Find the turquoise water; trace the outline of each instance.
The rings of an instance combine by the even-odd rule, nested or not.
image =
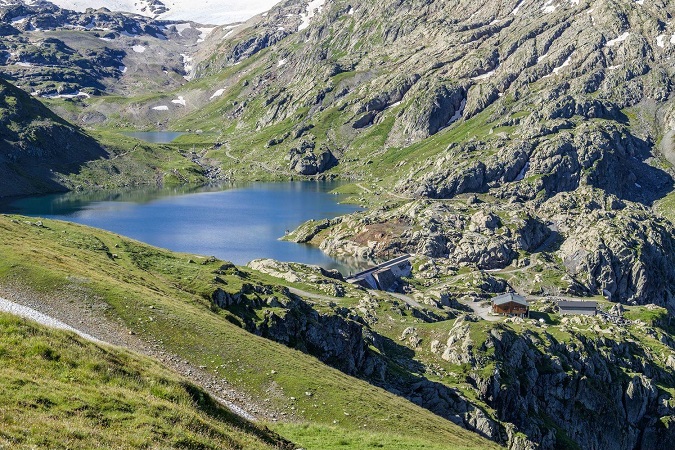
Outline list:
[[[157,246],[177,251],[217,257],[241,265],[258,258],[265,258],[319,265],[325,268],[337,268],[345,274],[369,266],[366,261],[336,261],[315,247],[278,240],[288,230],[292,230],[307,220],[331,218],[358,210],[356,206],[338,203],[342,197],[328,193],[338,185],[330,182],[304,182],[260,183],[222,187],[212,191],[188,192],[183,190],[161,191],[134,191],[123,193],[95,193],[87,195],[72,193],[19,199],[0,206],[2,212],[65,220],[112,231]]]
[[[127,132],[123,133],[124,135],[145,141],[150,143],[154,143],[163,144],[171,142],[180,136],[187,133],[181,132],[159,131],[154,131],[152,132]]]

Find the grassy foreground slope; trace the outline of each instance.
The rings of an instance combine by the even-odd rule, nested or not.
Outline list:
[[[71,449],[110,448],[147,448],[252,449],[295,448],[292,444],[269,431],[250,424],[216,403],[203,391],[173,374],[156,362],[117,348],[103,347],[66,332],[54,330],[2,313],[0,317],[0,438],[0,448],[67,448]]]
[[[283,286],[273,285],[272,279],[248,269],[231,266],[215,259],[174,253],[154,248],[114,234],[78,225],[48,220],[35,222],[23,217],[2,215],[0,219],[0,285],[26,286],[40,293],[72,301],[104,306],[109,319],[118,321],[140,336],[226,380],[233,386],[260,399],[273,410],[280,411],[281,421],[313,425],[317,431],[306,435],[306,428],[281,424],[277,429],[307,448],[323,448],[343,442],[342,448],[363,448],[369,442],[391,448],[497,448],[495,444],[397,396],[331,368],[310,356],[251,334],[227,320],[227,312],[211,307],[210,295],[217,287],[232,294],[258,288],[266,290],[268,296],[282,296],[285,290]],[[313,439],[320,433],[320,442]]]

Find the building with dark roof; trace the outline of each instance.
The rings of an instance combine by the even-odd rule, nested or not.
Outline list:
[[[507,293],[493,298],[491,302],[492,306],[492,312],[496,314],[524,317],[529,316],[529,305],[526,299],[522,296],[515,293]]]
[[[586,315],[593,316],[597,314],[597,301],[573,301],[561,300],[557,302],[558,310],[561,315]]]
[[[400,284],[400,278],[410,276],[412,272],[412,266],[410,262],[411,255],[406,254],[351,276],[345,280],[348,282],[359,285],[367,289],[381,290],[394,292]]]

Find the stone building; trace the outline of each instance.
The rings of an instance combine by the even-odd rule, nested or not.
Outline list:
[[[561,315],[586,315],[593,316],[597,314],[597,302],[593,301],[565,301],[561,300],[557,302],[558,310]]]

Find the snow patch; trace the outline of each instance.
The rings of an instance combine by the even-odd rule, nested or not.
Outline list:
[[[447,124],[448,126],[450,125],[461,118],[463,114],[466,104],[466,99],[463,99],[458,110],[456,110],[452,117],[449,120]]]
[[[0,297],[0,311],[8,313],[37,322],[37,323],[58,329],[66,330],[77,334],[81,337],[88,340],[99,343],[103,342],[88,334],[74,328],[54,318],[41,313],[36,310],[10,301]]]
[[[496,69],[490,71],[477,76],[471,78],[471,80],[476,81],[477,81],[489,78],[495,74]]]
[[[193,59],[193,58],[185,54],[181,54],[179,55],[183,58],[184,70],[185,73],[184,78],[189,81],[192,77],[191,73],[193,69],[193,65],[191,63]]]
[[[572,55],[570,55],[561,65],[553,69],[553,73],[556,74],[558,74],[561,70],[569,65],[571,61]]]
[[[184,106],[186,106],[186,102],[183,96],[178,96],[178,98],[173,100],[172,99],[172,103]]]
[[[84,92],[80,91],[76,93],[60,94],[50,94],[42,96],[43,98],[54,99],[71,99],[81,97],[86,98],[90,98],[90,95]]]
[[[402,103],[402,101],[398,101],[394,103],[393,103],[385,108],[385,110],[386,110],[397,107],[398,106]]]
[[[176,28],[177,33],[182,35],[182,34],[186,29],[190,29],[192,27],[190,23],[179,23],[181,24],[176,24],[172,25]]]
[[[520,181],[524,179],[526,174],[530,167],[530,163],[531,162],[527,161],[523,168],[516,177],[514,181]]]
[[[521,7],[524,2],[524,0],[521,0],[511,12],[512,15],[518,15]]]
[[[544,13],[550,13],[554,12],[558,5],[553,5],[553,0],[548,0],[543,4],[545,5],[541,8]]]
[[[169,107],[165,105],[162,105],[158,106],[151,108],[156,111],[168,111],[169,109]]]
[[[607,47],[611,47],[626,40],[629,36],[630,34],[629,32],[625,32],[616,38],[609,41],[604,45]]]
[[[346,13],[349,15],[353,15],[354,13],[354,8],[350,6],[350,8],[348,12]]]
[[[198,42],[203,42],[203,40],[216,28],[211,27],[209,28],[196,28],[199,32],[200,34],[200,38],[199,36]]]
[[[309,25],[311,19],[315,16],[315,12],[318,11],[320,13],[326,0],[310,0],[308,3],[307,10],[306,14],[302,14],[300,15],[302,22],[298,27],[298,31],[306,29]]]
[[[146,47],[141,45],[136,45],[132,47],[133,51],[137,53],[144,53],[146,49]]]
[[[32,63],[24,62],[16,62],[15,65],[23,67],[33,67],[33,65]]]
[[[225,89],[218,89],[218,90],[214,92],[212,96],[211,95],[210,100],[212,100],[218,97],[222,96],[225,91]]]
[[[543,78],[546,78],[550,77],[554,75],[558,75],[561,71],[571,63],[572,53],[561,65],[554,68],[550,74],[544,76]]]
[[[663,34],[657,36],[656,40],[657,46],[663,48],[665,44],[664,43],[665,37],[667,37]]]
[[[287,63],[287,59],[283,58],[285,59],[280,59],[277,64],[278,67],[280,67],[286,64]]]
[[[120,72],[124,74],[125,73],[127,72],[128,68],[125,66],[119,66],[118,68]]]

